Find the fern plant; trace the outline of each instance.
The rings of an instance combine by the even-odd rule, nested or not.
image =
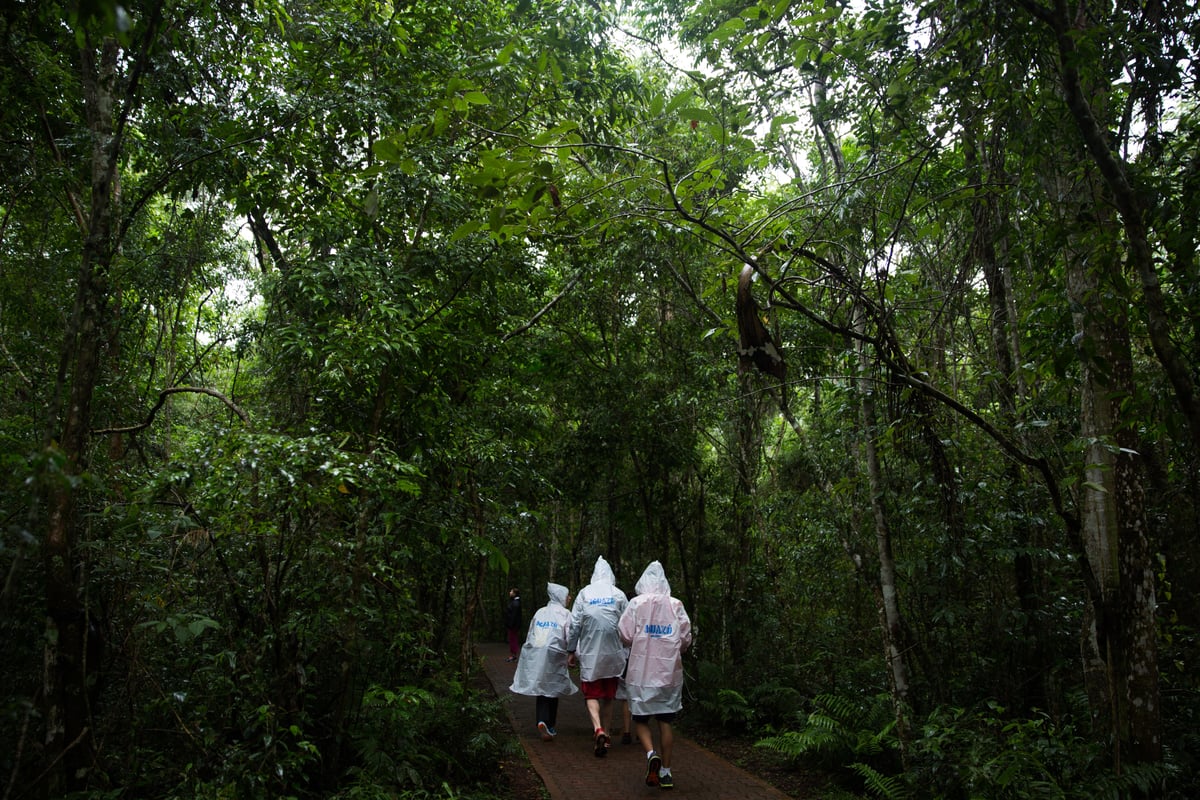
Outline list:
[[[750,728],[755,718],[755,711],[745,696],[735,690],[729,689],[719,689],[714,700],[702,699],[698,701],[699,710],[708,718],[717,720],[723,728],[734,730],[745,730]]]
[[[868,793],[883,800],[911,800],[913,793],[901,775],[886,775],[864,763],[859,762],[850,765],[849,769],[859,776]]]
[[[1123,800],[1134,797],[1159,796],[1173,771],[1169,764],[1126,764],[1119,775],[1111,769],[1104,746],[1079,733],[1069,719],[1053,719],[1042,713],[1028,718],[1007,716],[1001,706],[991,703],[977,709],[938,709],[924,720],[921,738],[914,741],[905,778],[909,786],[920,786],[926,798],[968,797],[980,800]]]
[[[871,698],[865,702],[860,698],[824,694],[814,698],[814,709],[808,714],[805,727],[760,740],[756,745],[777,752],[794,761],[812,759],[826,766],[839,767],[876,758],[892,752],[897,744],[894,734],[895,720],[892,715],[890,701],[886,695]]]

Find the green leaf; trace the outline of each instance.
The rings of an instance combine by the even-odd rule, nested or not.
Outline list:
[[[215,620],[203,617],[195,620],[188,624],[187,628],[193,637],[197,637],[201,635],[204,630],[211,628],[218,628],[221,626]]]
[[[798,117],[795,115],[788,114],[777,116],[772,119],[770,129],[772,134],[777,134],[780,129],[798,122]]]
[[[694,89],[690,88],[675,95],[665,109],[663,113],[672,114],[681,107],[690,102],[694,98],[696,93]]]
[[[709,110],[705,108],[690,107],[683,109],[680,113],[683,118],[687,120],[695,120],[701,122],[712,124],[716,124],[719,122],[716,116]]]
[[[720,43],[739,35],[746,29],[746,20],[740,17],[735,17],[728,20],[708,37],[710,42]]]
[[[376,141],[372,144],[372,150],[375,156],[381,160],[386,162],[393,163],[399,162],[403,157],[403,151],[400,142],[399,137],[393,136],[380,139]]]
[[[482,226],[482,222],[478,220],[469,220],[456,228],[449,237],[449,242],[455,242],[462,239],[479,230]]]

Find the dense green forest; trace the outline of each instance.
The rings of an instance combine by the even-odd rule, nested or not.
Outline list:
[[[412,0],[10,0],[0,5],[0,642],[0,781],[4,798],[495,798],[499,705],[478,689],[472,643],[502,637],[501,607],[511,584],[535,607],[548,579],[579,589],[603,554],[628,592],[648,560],[661,560],[694,625],[685,722],[753,740],[797,766],[829,771],[828,798],[1189,798],[1200,792],[1200,546],[1194,498],[1200,488],[1200,116],[1200,10],[1180,0],[698,0]]]

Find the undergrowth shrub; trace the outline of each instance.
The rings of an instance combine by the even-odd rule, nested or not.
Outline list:
[[[746,697],[739,691],[727,685],[727,679],[720,666],[713,662],[703,661],[697,664],[697,680],[686,682],[685,685],[692,696],[686,707],[689,719],[711,730],[738,733],[750,729],[754,722],[754,711]]]
[[[755,720],[755,710],[744,695],[734,689],[718,689],[714,699],[703,699],[698,702],[699,710],[707,719],[716,721],[722,730],[732,732],[743,732],[752,728]]]
[[[853,779],[868,796],[896,800],[1111,800],[1160,795],[1175,771],[1169,764],[1125,765],[1120,776],[1108,768],[1108,755],[1102,746],[1080,734],[1070,720],[1052,720],[1047,714],[1031,718],[1008,718],[1001,707],[992,703],[978,710],[940,709],[914,725],[903,766],[891,703],[887,694],[865,699],[818,695],[802,727],[760,740],[757,745],[782,754],[797,763],[820,767]]]
[[[813,699],[813,707],[801,727],[759,740],[757,746],[780,753],[794,762],[804,761],[828,769],[844,768],[853,763],[869,763],[878,769],[891,768],[898,763],[898,741],[894,735],[895,721],[890,700],[886,695],[858,698],[833,695],[820,695]]]
[[[760,727],[772,730],[794,724],[800,717],[805,705],[805,696],[798,690],[779,681],[771,681],[751,688],[748,693],[748,700],[754,711],[755,720]]]
[[[906,783],[927,792],[926,796],[938,798],[978,798],[982,800],[1119,800],[1143,795],[1168,782],[1172,769],[1167,765],[1125,765],[1120,776],[1108,768],[1108,754],[1102,746],[1079,732],[1071,719],[1055,720],[1044,714],[1031,718],[1009,718],[1002,707],[992,703],[977,710],[938,709],[925,720],[911,746]]]
[[[456,682],[447,682],[444,686],[424,688],[409,686],[391,689],[376,686],[367,691],[362,704],[363,716],[353,738],[356,765],[350,771],[356,791],[364,791],[366,786],[379,787],[408,796],[420,796],[424,791],[443,798],[448,789],[447,778],[456,787],[475,787],[484,785],[494,776],[501,746],[492,734],[498,724],[500,709],[496,699],[469,690]]]
[[[804,706],[804,695],[799,691],[777,679],[745,688],[728,686],[729,679],[716,664],[705,662],[699,665],[700,678],[692,688],[696,694],[689,704],[689,713],[695,715],[706,725],[730,733],[739,734],[776,729],[793,723]]]

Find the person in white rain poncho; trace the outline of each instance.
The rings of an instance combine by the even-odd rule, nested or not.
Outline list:
[[[579,693],[579,689],[571,680],[568,668],[567,638],[570,627],[570,613],[566,607],[569,595],[568,587],[553,583],[547,583],[548,603],[533,615],[509,691],[519,694],[536,697],[536,714],[538,730],[544,741],[551,741],[556,734],[556,724],[559,698]]]
[[[603,556],[597,558],[590,583],[580,591],[574,602],[568,639],[568,648],[579,662],[581,686],[594,729],[594,753],[598,758],[607,755],[609,740],[606,730],[611,727],[613,703],[626,661],[626,651],[617,631],[617,624],[628,602],[625,593],[617,587],[613,570]]]
[[[638,739],[647,753],[646,785],[672,789],[671,758],[673,747],[673,724],[677,712],[681,709],[684,677],[681,654],[692,644],[691,622],[681,600],[673,598],[661,562],[655,561],[650,563],[635,586],[637,595],[630,601],[618,624],[619,636],[630,648],[625,682]],[[660,747],[656,751],[649,723],[652,717],[659,722]]]

